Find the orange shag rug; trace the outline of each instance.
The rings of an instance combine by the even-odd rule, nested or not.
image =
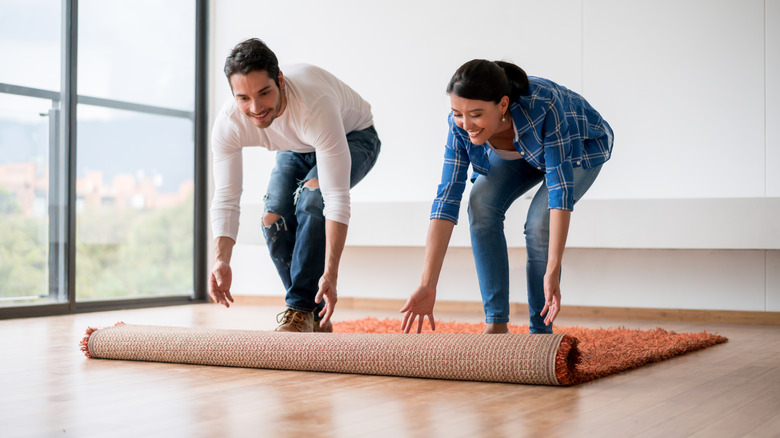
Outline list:
[[[568,335],[578,339],[579,361],[575,366],[575,375],[576,383],[582,383],[610,375],[640,367],[647,364],[661,361],[690,352],[727,342],[727,338],[706,332],[696,333],[678,333],[657,328],[652,330],[644,330],[620,328],[598,329],[591,329],[576,327],[555,327],[555,333]],[[334,332],[349,333],[400,333],[401,320],[366,318],[364,319],[334,323]],[[422,333],[482,333],[485,327],[484,323],[437,322],[435,332],[431,331],[426,322]],[[508,330],[513,334],[521,334],[528,333],[528,326],[510,325]]]

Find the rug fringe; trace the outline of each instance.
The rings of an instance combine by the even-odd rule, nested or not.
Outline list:
[[[580,362],[581,359],[580,352],[577,346],[579,341],[578,339],[568,335],[564,335],[562,339],[556,355],[555,372],[558,383],[563,386],[569,386],[578,383],[578,379],[576,373],[576,367]]]
[[[80,350],[84,353],[87,358],[94,358],[89,351],[89,340],[93,333],[101,329],[102,328],[88,327],[84,336],[80,342]],[[113,326],[119,326],[125,323],[120,321]]]

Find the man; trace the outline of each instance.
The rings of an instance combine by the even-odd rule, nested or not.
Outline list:
[[[233,300],[230,291],[232,272],[229,264],[239,225],[239,202],[242,190],[242,151],[244,147],[259,146],[277,152],[275,167],[271,174],[264,205],[263,231],[271,257],[286,289],[286,310],[278,315],[280,324],[276,330],[297,332],[332,331],[330,319],[336,305],[338,268],[346,237],[350,215],[350,188],[359,182],[375,164],[381,144],[374,128],[370,105],[348,86],[327,71],[311,65],[294,65],[281,70],[275,55],[260,39],[248,39],[235,46],[226,60],[224,70],[234,96],[217,115],[212,134],[213,164],[215,191],[211,209],[213,233],[215,237],[215,261],[210,278],[209,293],[214,301],[228,307]]]

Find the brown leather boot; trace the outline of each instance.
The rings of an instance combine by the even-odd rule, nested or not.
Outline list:
[[[313,313],[309,312],[302,312],[290,309],[288,309],[277,315],[277,321],[281,324],[274,330],[281,332],[314,332]]]

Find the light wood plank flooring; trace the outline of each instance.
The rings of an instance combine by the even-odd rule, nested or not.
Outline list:
[[[699,322],[643,321],[575,318],[559,319],[558,324],[591,327],[665,328],[677,331],[713,331],[730,338],[726,344],[571,388],[319,373],[264,370],[86,359],[77,346],[88,326],[108,326],[116,322],[243,329],[273,329],[278,307],[236,304],[229,309],[207,304],[0,321],[0,437],[427,437],[743,437],[780,437],[780,327]],[[335,321],[371,316],[399,318],[396,312],[337,309]],[[480,321],[480,315],[439,313],[438,320]]]

